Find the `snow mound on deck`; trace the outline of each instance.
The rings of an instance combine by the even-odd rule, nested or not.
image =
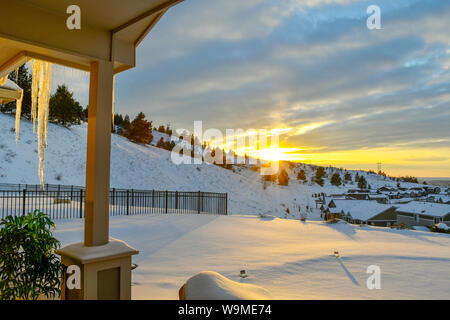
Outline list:
[[[236,282],[229,279],[216,272],[210,271],[204,271],[195,275],[188,280],[185,285],[185,299],[188,300],[264,300],[271,299],[269,292],[265,288],[250,284]]]
[[[450,228],[450,227],[449,227],[444,223],[440,223],[435,225],[436,227],[436,228],[444,230],[449,230]]]

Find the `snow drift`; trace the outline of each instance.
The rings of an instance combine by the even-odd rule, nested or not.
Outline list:
[[[180,290],[180,299],[185,300],[266,300],[270,299],[270,293],[265,289],[258,286],[249,284],[236,282],[231,280],[216,272],[210,271],[203,271],[190,278]]]

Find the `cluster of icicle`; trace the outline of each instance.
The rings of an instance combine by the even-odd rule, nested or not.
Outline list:
[[[33,124],[33,132],[36,132],[36,119],[37,121],[37,138],[38,144],[39,166],[38,172],[41,186],[44,186],[45,153],[48,141],[48,128],[49,106],[50,93],[51,89],[52,68],[52,64],[48,62],[37,60],[30,60],[30,66],[32,70],[32,83],[31,94],[32,98],[31,109],[31,113]],[[17,101],[16,116],[16,144],[19,136],[21,108],[23,95],[22,92],[21,98]]]
[[[36,119],[37,121],[37,136],[38,144],[39,166],[39,175],[41,186],[45,185],[44,184],[45,154],[45,148],[47,147],[48,139],[48,128],[49,106],[50,93],[51,89],[52,68],[52,64],[48,62],[37,60],[31,60],[32,72],[32,95],[31,114],[33,122],[33,132],[36,132]]]

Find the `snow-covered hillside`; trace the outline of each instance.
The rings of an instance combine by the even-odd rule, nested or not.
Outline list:
[[[229,197],[229,212],[233,214],[255,214],[262,213],[291,218],[297,218],[300,211],[305,212],[307,207],[314,207],[315,203],[312,194],[325,192],[326,194],[343,192],[344,188],[356,188],[355,183],[340,187],[331,186],[329,181],[333,168],[326,168],[327,177],[323,188],[310,182],[302,183],[297,180],[297,173],[302,168],[306,171],[307,181],[311,181],[314,174],[311,167],[298,164],[293,168],[285,166],[290,178],[288,187],[269,183],[264,190],[261,175],[247,167],[234,167],[233,171],[209,164],[195,165],[176,165],[171,161],[170,152],[155,147],[136,144],[119,135],[113,134],[111,152],[111,187],[122,188],[193,191],[227,192]],[[87,129],[86,124],[66,128],[49,123],[49,140],[46,156],[45,182],[54,184],[85,185],[85,170]],[[14,117],[0,113],[0,183],[18,183],[39,184],[36,136],[33,132],[31,123],[24,119],[21,123],[19,143],[15,145]],[[359,175],[364,175],[373,189],[385,185],[395,186],[396,182],[386,180],[381,176],[359,172]],[[164,135],[154,131],[154,145]]]

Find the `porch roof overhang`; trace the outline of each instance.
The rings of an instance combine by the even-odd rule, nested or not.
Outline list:
[[[14,0],[0,2],[0,69],[0,77],[5,76],[30,59],[36,58],[82,70],[89,71],[91,62],[99,60],[114,61],[114,73],[122,72],[135,66],[135,49],[156,24],[169,8],[183,1],[183,0],[42,0]],[[65,12],[70,5],[78,5],[81,10],[81,30],[69,30],[66,25],[66,20],[70,15]]]

